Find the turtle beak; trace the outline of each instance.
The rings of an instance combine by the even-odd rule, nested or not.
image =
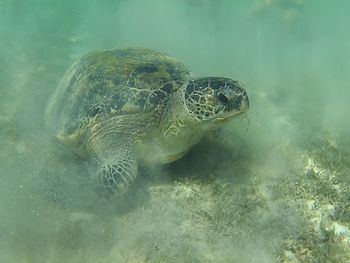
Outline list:
[[[235,112],[235,114],[242,112],[244,112],[248,110],[250,105],[248,96],[245,90],[241,89],[238,91],[230,89],[224,89],[217,93],[218,99],[225,107],[225,111],[228,112]]]
[[[237,95],[234,99],[235,108],[239,110],[240,112],[244,112],[248,110],[250,105],[249,99],[247,95],[246,91],[243,90],[243,92]]]

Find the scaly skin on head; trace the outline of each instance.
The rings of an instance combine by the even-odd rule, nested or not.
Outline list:
[[[173,93],[167,102],[163,112],[160,125],[160,129],[163,147],[170,152],[179,153],[174,155],[181,157],[192,146],[198,142],[211,131],[220,127],[230,120],[237,117],[249,109],[249,99],[241,83],[227,78],[218,78],[212,77],[210,78],[203,78],[193,79],[188,82],[183,84],[177,91]]]
[[[249,109],[249,100],[243,86],[240,82],[228,78],[216,77],[209,77],[207,78],[202,78],[194,79],[186,86],[186,105],[189,111],[199,119],[206,123],[212,123],[213,126],[217,125],[217,121],[221,121],[230,120],[238,116]]]

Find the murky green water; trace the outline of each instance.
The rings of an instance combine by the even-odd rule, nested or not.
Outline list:
[[[250,262],[350,262],[350,128],[349,117],[350,21],[347,16],[350,5],[347,1],[287,0],[235,0],[150,0],[80,1],[0,0],[0,262],[8,263],[73,262]],[[246,84],[251,103],[247,119],[236,120],[224,129],[222,143],[203,142],[179,161],[169,166],[147,168],[127,195],[111,204],[101,203],[84,179],[86,168],[80,160],[53,140],[44,125],[44,113],[47,102],[66,70],[79,57],[89,51],[140,45],[168,53],[188,66],[196,76],[219,75],[241,80]]]

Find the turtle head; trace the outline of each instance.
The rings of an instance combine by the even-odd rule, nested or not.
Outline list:
[[[199,78],[191,80],[186,87],[185,96],[186,105],[192,116],[200,121],[214,123],[220,123],[237,117],[249,109],[249,100],[242,83],[228,78],[216,77],[209,77],[205,78]]]

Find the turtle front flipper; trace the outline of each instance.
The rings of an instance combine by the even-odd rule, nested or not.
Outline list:
[[[111,199],[120,195],[127,191],[129,187],[135,179],[137,174],[137,162],[129,152],[123,151],[115,152],[107,158],[102,158],[100,161],[100,165],[97,172],[97,179],[99,182],[99,189],[101,189],[103,195]]]

